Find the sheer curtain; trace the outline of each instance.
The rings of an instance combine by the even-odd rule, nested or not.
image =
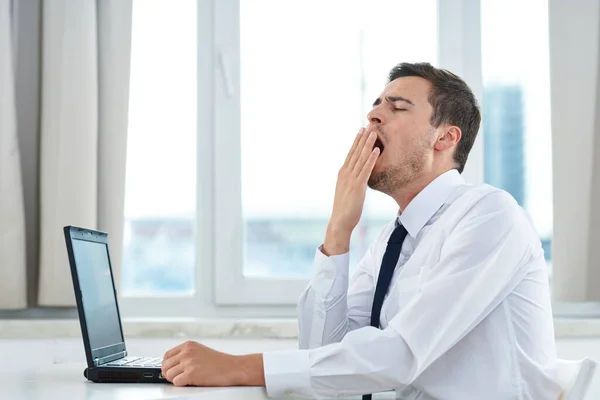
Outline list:
[[[0,296],[0,309],[40,306],[73,306],[74,299],[62,228],[66,225],[76,225],[108,231],[114,270],[118,278],[120,274],[123,220],[128,103],[132,0],[56,0],[44,2],[37,0],[0,0]],[[11,27],[15,27],[17,39],[11,38]]]
[[[10,309],[26,307],[27,301],[26,278],[25,222],[19,146],[17,137],[16,118],[15,77],[14,72],[15,61],[14,56],[15,52],[14,47],[12,5],[10,0],[0,0],[0,308]]]
[[[47,2],[43,4],[43,49],[41,113],[40,238],[40,258],[39,305],[74,305],[74,299],[62,229],[66,224],[99,229],[108,232],[113,265],[118,277],[120,268],[122,241],[126,151],[132,0],[63,0]]]

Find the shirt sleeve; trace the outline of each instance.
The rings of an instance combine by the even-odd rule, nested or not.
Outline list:
[[[304,349],[316,348],[327,344],[339,342],[348,332],[370,324],[370,315],[374,292],[373,270],[377,261],[376,250],[379,237],[368,250],[359,263],[353,276],[349,279],[349,253],[329,257],[322,253],[322,245],[317,249],[313,265],[314,273],[307,288],[299,299],[297,308],[299,335],[299,348]],[[387,227],[382,230],[380,236],[384,234]]]
[[[319,398],[356,395],[398,389],[411,384],[421,373],[465,336],[505,298],[525,275],[527,265],[541,250],[537,235],[514,200],[500,191],[486,196],[469,211],[445,240],[438,263],[432,267],[428,278],[419,286],[418,293],[411,302],[396,315],[384,331],[368,326],[348,333],[340,342],[313,349],[264,353],[265,380],[269,396],[280,396],[286,393]]]

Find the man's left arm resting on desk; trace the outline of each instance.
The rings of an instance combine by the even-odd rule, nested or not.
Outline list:
[[[269,352],[263,354],[265,379],[268,395],[275,397],[290,394],[317,397],[347,396],[378,392],[401,388],[412,383],[428,366],[443,355],[485,318],[514,288],[524,275],[527,262],[541,254],[541,249],[532,249],[527,228],[523,228],[523,216],[516,207],[492,210],[484,210],[485,204],[478,204],[464,218],[444,244],[439,263],[433,267],[430,277],[419,287],[420,294],[391,320],[389,326],[383,330],[368,326],[351,331],[339,342],[313,349]]]

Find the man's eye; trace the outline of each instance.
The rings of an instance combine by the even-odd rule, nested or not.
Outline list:
[[[394,108],[394,111],[405,111],[408,109],[400,108]]]

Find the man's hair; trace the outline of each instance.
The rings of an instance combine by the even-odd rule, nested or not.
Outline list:
[[[388,83],[398,78],[416,76],[427,80],[432,84],[428,99],[433,109],[430,124],[436,128],[445,123],[459,127],[463,134],[457,145],[454,156],[458,171],[462,173],[470,151],[474,143],[480,125],[481,117],[476,98],[467,84],[458,76],[446,70],[436,68],[428,63],[400,63],[389,72]]]

